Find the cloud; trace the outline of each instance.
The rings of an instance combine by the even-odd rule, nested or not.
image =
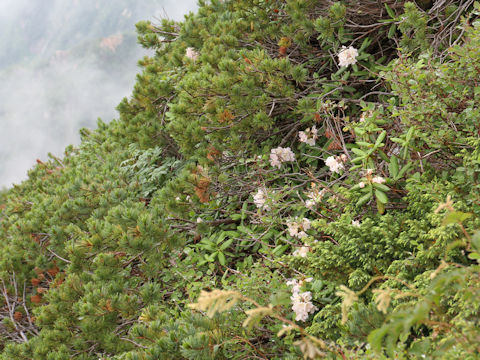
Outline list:
[[[105,46],[101,49],[102,39],[95,39],[96,43],[85,43],[85,49],[96,49],[97,53],[78,59],[78,53],[83,49],[59,49],[33,66],[31,62],[9,67],[0,71],[0,186],[9,186],[26,178],[27,170],[33,166],[37,158],[45,160],[49,152],[61,156],[66,145],[79,143],[78,130],[83,127],[94,128],[98,117],[107,122],[117,116],[115,108],[124,96],[129,96],[135,82],[135,76],[138,71],[137,62],[146,52],[132,41],[122,44],[129,47],[123,54],[117,39],[102,41]],[[167,0],[155,2],[165,4],[157,7],[153,17],[149,11],[144,16],[128,8],[121,8],[124,17],[131,16],[132,27],[137,20],[144,18],[153,20],[165,11],[170,18],[180,19],[186,11],[195,9],[195,0],[180,1]],[[5,14],[6,9],[14,15],[23,13],[32,1],[2,0],[0,4],[0,13]],[[122,56],[122,65],[110,69],[105,67],[98,58],[98,52],[119,51],[116,58],[115,52],[109,55],[115,60]],[[64,0],[51,0],[51,14],[55,14],[56,21],[66,14],[62,12]],[[10,9],[10,4],[16,4]],[[77,43],[82,44],[81,38]]]
[[[105,72],[92,62],[77,63],[71,60],[48,65],[42,68],[18,67],[1,77],[0,97],[3,102],[0,106],[0,116],[2,124],[0,135],[0,161],[2,165],[1,184],[7,185],[25,178],[26,170],[34,164],[36,158],[45,158],[48,151],[61,156],[65,145],[79,143],[78,130],[82,127],[94,127],[97,118],[101,117],[107,121],[115,117],[115,107],[124,96],[128,96],[135,78],[135,60],[133,56],[126,72],[121,78]]]

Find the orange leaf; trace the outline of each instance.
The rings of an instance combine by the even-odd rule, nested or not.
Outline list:
[[[41,302],[42,300],[42,296],[40,295],[33,295],[32,297],[31,295],[31,299],[30,297],[32,303],[36,303],[37,304]]]
[[[109,299],[107,299],[105,307],[104,307],[107,311],[111,312],[115,311],[114,310],[111,304],[111,300]]]
[[[212,161],[213,161],[222,154],[221,153],[221,152],[214,147],[212,146],[209,147],[209,153],[208,151],[207,158]]]
[[[335,140],[331,142],[328,147],[328,150],[338,150],[342,149],[342,146],[340,142],[336,140]]]
[[[55,267],[52,268],[47,270],[48,274],[52,276],[53,277],[59,272],[59,268],[55,266]]]
[[[328,128],[325,132],[325,137],[329,138],[329,139],[334,137],[334,136],[333,132],[329,129]]]
[[[217,120],[221,123],[226,122],[231,122],[235,117],[230,110],[226,109],[221,113],[219,115],[219,120]]]

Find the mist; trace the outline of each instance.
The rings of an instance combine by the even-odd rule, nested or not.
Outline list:
[[[171,0],[145,1],[121,0],[109,1],[81,0],[1,0],[0,6],[0,69],[0,187],[14,184],[26,179],[28,169],[32,167],[37,159],[46,160],[48,152],[61,157],[66,145],[79,143],[79,129],[83,127],[94,128],[98,118],[107,122],[117,116],[115,108],[123,97],[130,95],[138,72],[137,61],[149,53],[137,44],[134,24],[140,20],[150,20],[155,23],[163,17],[180,20],[185,13],[195,10],[196,0],[175,1]],[[43,19],[38,19],[40,13]]]

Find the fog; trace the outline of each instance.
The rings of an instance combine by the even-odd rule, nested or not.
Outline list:
[[[161,16],[179,20],[186,13],[195,9],[196,0],[138,0],[0,0],[0,187],[18,183],[27,177],[27,170],[35,164],[36,159],[46,160],[49,152],[61,156],[66,145],[79,143],[78,130],[83,127],[94,128],[98,117],[107,122],[118,116],[115,109],[123,97],[130,95],[138,70],[137,61],[147,53],[137,44],[134,23],[143,19],[158,23]]]

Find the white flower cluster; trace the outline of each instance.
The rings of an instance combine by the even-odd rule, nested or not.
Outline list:
[[[258,208],[264,210],[270,210],[270,208],[266,202],[267,202],[268,198],[266,189],[262,188],[259,188],[256,194],[253,196],[254,202],[257,207]]]
[[[373,177],[371,181],[373,182],[371,183],[375,183],[382,184],[386,182],[386,181],[383,177],[379,176],[374,176],[376,177]]]
[[[299,134],[299,138],[300,142],[302,142],[312,146],[315,145],[315,142],[318,138],[318,131],[315,125],[310,128],[312,129],[308,128],[304,131],[300,131]]]
[[[338,55],[338,57],[339,63],[337,64],[341,67],[346,67],[350,65],[354,65],[357,61],[356,59],[358,56],[358,50],[351,46],[347,48],[344,45]]]
[[[295,154],[291,151],[290,147],[285,148],[279,147],[278,148],[272,149],[270,155],[270,162],[271,166],[272,166],[280,168],[283,162],[288,162],[295,161]]]
[[[365,181],[362,181],[358,183],[359,188],[364,188],[366,185],[366,181],[367,183],[371,183],[384,184],[386,181],[386,179],[380,176],[376,176],[372,177],[373,171],[373,169],[368,169],[364,171]]]
[[[288,231],[290,235],[290,236],[300,238],[300,239],[306,237],[307,235],[305,231],[308,231],[311,227],[311,223],[309,219],[305,218],[304,218],[300,221],[287,223]]]
[[[312,297],[311,292],[309,291],[301,293],[300,291],[303,281],[299,282],[294,279],[290,279],[292,280],[287,281],[287,285],[292,287],[292,294],[291,298],[292,304],[292,310],[296,313],[295,321],[306,321],[310,313],[314,313],[318,308],[311,303]],[[308,282],[312,281],[312,277],[304,280]]]
[[[319,191],[316,187],[314,183],[312,183],[312,190],[306,193],[307,198],[309,199],[305,201],[305,205],[308,209],[312,209],[316,204],[320,202],[326,192],[325,188]]]
[[[186,57],[190,58],[191,60],[196,61],[198,59],[199,55],[199,54],[194,48],[190,47],[189,46],[186,50]]]
[[[345,167],[344,164],[347,160],[347,156],[344,154],[341,155],[336,157],[332,156],[328,157],[325,161],[325,163],[329,168],[332,173],[340,173],[340,171],[344,170]]]
[[[302,246],[298,248],[291,254],[294,256],[303,257],[303,258],[307,256],[307,255],[310,250],[311,249],[307,246]]]

